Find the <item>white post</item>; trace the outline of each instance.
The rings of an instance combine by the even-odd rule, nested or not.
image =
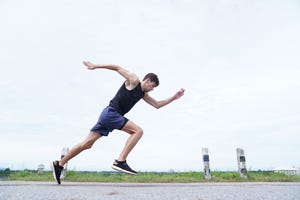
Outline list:
[[[237,154],[238,170],[238,171],[240,175],[240,177],[244,178],[248,178],[247,177],[246,162],[245,164],[246,160],[245,157],[244,150],[240,148],[237,148],[236,150]]]
[[[67,169],[67,164],[69,163],[65,163],[64,167],[63,165],[64,168],[61,173],[61,174],[60,178],[63,179],[66,177]],[[64,147],[62,150],[61,155],[61,159],[69,152],[69,148],[68,147]]]
[[[209,163],[209,159],[208,148],[202,148],[202,152],[204,167],[204,176],[206,180],[210,180],[211,178]]]
[[[43,173],[45,166],[43,164],[39,164],[41,165],[38,165],[37,173],[40,175]]]

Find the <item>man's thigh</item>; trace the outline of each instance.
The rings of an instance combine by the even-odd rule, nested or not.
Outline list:
[[[122,129],[122,131],[124,131],[130,134],[133,134],[139,131],[141,132],[142,130],[143,132],[142,128],[133,122],[129,120],[127,122]]]

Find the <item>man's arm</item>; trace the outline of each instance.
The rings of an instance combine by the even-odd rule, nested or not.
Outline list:
[[[102,68],[111,70],[116,71],[126,79],[126,82],[125,82],[127,89],[131,90],[137,86],[139,82],[139,78],[133,73],[117,65],[109,64],[105,64],[101,65],[97,64],[94,64],[88,61],[83,61],[83,64],[88,68],[86,69],[93,70],[98,68]]]
[[[146,101],[149,104],[158,109],[168,104],[184,95],[184,91],[186,90],[183,89],[181,89],[172,96],[166,99],[159,101],[158,101],[153,98],[147,93],[146,92],[143,98],[145,102]]]

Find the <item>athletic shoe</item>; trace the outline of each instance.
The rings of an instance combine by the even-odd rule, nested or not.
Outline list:
[[[137,172],[131,169],[126,162],[126,159],[125,161],[121,161],[115,160],[115,162],[112,166],[113,169],[121,172],[133,175],[137,175]]]
[[[53,161],[52,164],[51,168],[52,166],[53,176],[55,180],[56,180],[58,184],[61,184],[61,180],[60,179],[61,173],[63,169],[63,167],[59,166],[59,161]]]

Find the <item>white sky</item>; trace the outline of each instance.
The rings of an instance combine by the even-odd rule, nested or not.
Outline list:
[[[279,1],[267,0],[240,1],[236,0],[188,0],[149,1],[137,0],[122,1],[118,0],[58,0],[47,1],[31,0],[0,0],[0,97],[0,168],[21,169],[25,168],[36,169],[41,162],[47,166],[53,160],[59,158],[61,150],[64,146],[71,147],[83,140],[97,120],[99,114],[113,96],[123,81],[122,77],[115,72],[103,70],[89,71],[81,64],[84,59],[97,63],[114,63],[125,67],[141,77],[150,71],[159,74],[161,85],[150,94],[158,100],[171,96],[182,87],[186,89],[185,96],[158,111],[142,101],[126,116],[144,128],[145,134],[129,157],[128,162],[134,169],[144,171],[167,171],[171,169],[179,171],[201,171],[203,167],[202,158],[202,147],[208,147],[210,154],[211,170],[236,170],[236,159],[235,148],[240,147],[245,149],[247,169],[271,169],[282,165],[300,167],[300,92],[300,58],[300,3],[296,0]],[[108,137],[98,140],[92,149],[84,152],[69,162],[69,168],[77,170],[109,170],[113,160],[117,158],[128,136],[120,131],[114,131]]]

